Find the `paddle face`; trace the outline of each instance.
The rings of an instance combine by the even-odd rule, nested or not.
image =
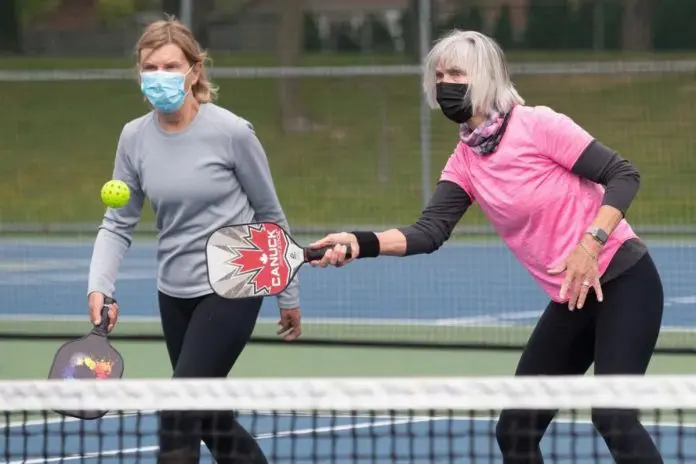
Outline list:
[[[224,298],[233,299],[272,296],[279,294],[288,286],[305,260],[304,251],[278,224],[267,222],[226,226],[211,234],[206,245],[206,258],[210,285],[217,294]]]
[[[105,328],[108,323],[108,306],[105,306],[102,314],[104,322],[100,326],[95,328],[87,335],[80,339],[65,343],[57,352],[49,373],[49,379],[77,380],[84,379],[95,379],[99,380],[118,379],[122,377],[124,369],[123,359],[120,353],[112,347],[107,338]],[[55,411],[60,414],[83,419],[96,419],[105,415],[107,411]]]

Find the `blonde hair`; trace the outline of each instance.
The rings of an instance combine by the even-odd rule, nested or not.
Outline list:
[[[424,65],[423,88],[429,105],[434,109],[439,108],[436,97],[436,69],[438,65],[445,67],[455,67],[464,71],[469,78],[470,84],[468,94],[475,112],[486,115],[496,111],[505,113],[511,110],[515,104],[525,104],[524,99],[520,96],[511,80],[503,51],[494,39],[475,31],[463,31],[455,29],[442,37],[437,41],[425,59]]]
[[[170,15],[166,19],[153,22],[146,27],[136,45],[136,55],[139,64],[143,50],[150,49],[154,50],[168,44],[174,44],[182,50],[188,62],[192,66],[199,65],[199,77],[197,82],[193,85],[191,90],[194,97],[199,103],[207,103],[216,99],[218,90],[207,77],[205,64],[210,60],[207,52],[201,48],[190,29]]]

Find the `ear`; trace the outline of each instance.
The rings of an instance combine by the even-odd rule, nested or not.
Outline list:
[[[191,70],[192,77],[191,86],[195,85],[199,81],[201,72],[203,68],[203,67],[202,63],[197,63],[195,64],[194,64]]]

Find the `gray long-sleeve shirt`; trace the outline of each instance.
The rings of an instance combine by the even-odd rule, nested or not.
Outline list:
[[[265,153],[249,122],[214,104],[201,104],[198,115],[185,130],[171,134],[162,130],[153,112],[125,124],[118,143],[113,178],[122,180],[131,188],[131,199],[128,205],[119,209],[108,208],[96,237],[89,275],[88,292],[97,291],[113,297],[119,267],[131,242],[131,234],[140,218],[146,196],[149,200],[156,215],[158,271],[158,290],[173,297],[191,298],[211,293],[205,260],[205,244],[209,235],[221,226],[258,221],[274,221],[290,232],[288,224],[276,193]],[[280,308],[299,307],[299,283],[297,277],[278,298]]]

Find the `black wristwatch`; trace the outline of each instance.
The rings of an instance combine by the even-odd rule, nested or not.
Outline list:
[[[595,240],[602,245],[605,245],[609,237],[606,231],[598,227],[591,226],[587,229],[586,233],[588,234]]]

